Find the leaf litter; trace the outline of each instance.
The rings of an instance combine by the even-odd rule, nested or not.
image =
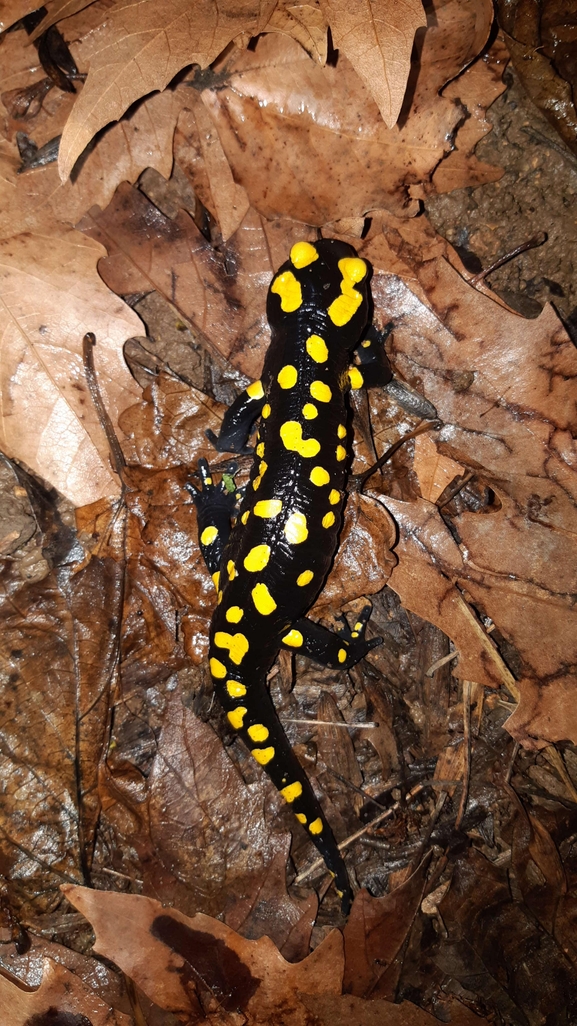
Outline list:
[[[485,110],[499,93],[507,49],[491,35],[492,7],[483,1],[437,3],[424,32],[418,3],[383,18],[381,4],[204,4],[193,20],[191,3],[65,3],[54,0],[32,38],[56,24],[87,83],[75,94],[41,86],[45,72],[19,21],[31,5],[3,2],[2,122],[3,444],[7,452],[2,549],[2,804],[0,816],[0,991],[13,1025],[75,1016],[94,1023],[234,1021],[433,1023],[571,1021],[576,1012],[574,843],[577,769],[573,685],[574,350],[551,308],[530,323],[506,307],[417,213],[423,196],[498,180],[500,169],[477,160],[474,145],[490,129]],[[376,323],[395,327],[386,345],[396,376],[435,405],[440,422],[401,447],[349,500],[339,553],[312,615],[328,621],[344,607],[351,617],[372,596],[372,628],[385,642],[345,675],[281,654],[269,681],[281,722],[320,795],[359,889],[347,924],[303,834],[297,834],[286,809],[213,707],[204,660],[213,596],[196,541],[194,506],[185,487],[201,455],[225,473],[206,440],[236,390],[259,373],[269,337],[263,306],[270,277],[297,238],[317,238],[314,225],[347,237],[372,264]],[[355,398],[355,481],[420,420],[384,391]],[[91,401],[81,354],[84,332],[95,332],[97,379],[123,456],[110,459],[110,434]],[[17,131],[39,147],[64,132],[59,161],[18,175]],[[144,332],[139,310],[151,336],[126,347],[137,385],[121,360],[121,343]]]

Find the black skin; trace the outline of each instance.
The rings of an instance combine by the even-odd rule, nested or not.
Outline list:
[[[266,676],[281,647],[301,653],[324,665],[347,670],[382,639],[366,640],[364,635],[371,608],[367,606],[351,630],[344,620],[336,633],[304,618],[323,586],[337,548],[349,461],[350,439],[347,424],[347,393],[351,385],[349,370],[356,354],[360,370],[353,371],[352,385],[384,386],[393,378],[380,335],[367,327],[369,270],[346,243],[335,240],[321,240],[311,245],[318,256],[300,267],[289,260],[278,271],[268,292],[267,310],[272,335],[260,382],[240,395],[225,415],[219,436],[210,435],[217,450],[244,454],[255,419],[261,416],[251,477],[237,511],[238,492],[213,484],[206,460],[199,463],[203,489],[194,492],[202,551],[211,575],[219,574],[219,601],[210,629],[210,661],[215,690],[234,727],[291,806],[333,875],[345,915],[350,908],[351,890],[346,868],[328,823],[278,719],[266,685]],[[335,324],[327,311],[341,295],[354,297],[344,324]],[[276,292],[287,273],[300,284],[301,300],[296,309],[282,309],[299,301]],[[298,265],[312,252],[304,245],[290,250]],[[323,341],[327,348],[309,343],[311,336]],[[354,263],[338,266],[343,259]]]

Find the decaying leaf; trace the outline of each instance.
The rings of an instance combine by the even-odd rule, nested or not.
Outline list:
[[[91,1026],[131,1026],[132,1017],[113,1008],[98,997],[90,986],[83,984],[75,974],[46,957],[42,981],[38,989],[26,990],[0,975],[0,1001],[5,1015],[9,1016],[9,1026],[29,1026],[36,1023],[63,1023],[84,1024],[90,1022]]]

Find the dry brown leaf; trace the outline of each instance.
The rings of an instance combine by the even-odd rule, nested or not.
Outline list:
[[[255,35],[262,31],[274,6],[274,0],[264,0],[260,4],[249,0],[217,0],[192,6],[189,0],[137,0],[133,3],[116,6],[102,25],[98,47],[91,57],[88,77],[65,128],[60,148],[59,167],[61,179],[65,181],[85,147],[99,130],[107,124],[120,118],[132,103],[150,92],[164,89],[180,70],[191,63],[206,68],[237,34],[244,32]]]
[[[421,0],[410,0],[402,4],[383,4],[376,0],[358,0],[353,4],[345,0],[321,0],[321,6],[330,25],[335,46],[344,53],[366,85],[376,102],[386,126],[392,128],[397,121],[405,93],[415,33],[419,27],[425,26],[426,20]]]
[[[35,41],[52,25],[69,18],[81,11],[95,2],[95,0],[46,0],[44,6],[48,12],[30,36],[30,41]]]
[[[95,270],[101,247],[72,230],[53,228],[51,234],[24,234],[0,241],[0,278],[2,293],[0,304],[0,342],[3,362],[0,386],[3,397],[0,443],[7,454],[18,458],[78,506],[118,492],[118,482],[110,467],[107,443],[88,392],[82,360],[82,339],[87,330],[97,335],[96,363],[100,384],[112,421],[117,422],[120,412],[134,401],[138,390],[123,361],[121,349],[124,339],[140,330],[140,319],[102,284]]]
[[[287,963],[267,936],[255,941],[245,940],[221,923],[200,913],[189,918],[148,898],[132,895],[92,891],[87,888],[64,886],[67,899],[90,920],[96,935],[95,950],[113,960],[158,1006],[188,1015],[193,1024],[220,1009],[232,1013],[241,1008],[253,1023],[274,1021],[281,1007],[286,1024],[303,1025],[309,1020],[298,994],[340,994],[343,973],[342,936],[333,930],[308,958],[297,964]]]
[[[268,223],[253,210],[249,211],[239,229],[219,254],[203,237],[188,214],[182,211],[174,221],[166,217],[137,190],[121,185],[109,207],[105,211],[94,210],[79,224],[80,229],[106,246],[109,257],[99,262],[99,271],[110,288],[119,294],[156,289],[168,299],[191,324],[196,334],[211,348],[252,379],[258,378],[270,339],[270,332],[265,312],[266,296],[272,274],[283,261],[293,242],[315,236],[313,231],[291,221]],[[233,266],[234,276],[228,270]]]
[[[476,474],[494,490],[497,500],[482,512],[463,512],[452,519],[462,543],[457,547],[434,506],[383,500],[401,527],[399,563],[392,576],[405,605],[439,625],[443,602],[458,603],[471,631],[471,644],[443,617],[444,628],[460,650],[462,660],[474,655],[486,663],[483,681],[461,663],[460,676],[486,683],[495,671],[495,658],[486,661],[491,642],[464,600],[464,592],[483,614],[488,615],[521,656],[524,678],[521,684],[521,705],[507,725],[519,740],[577,738],[577,724],[570,696],[575,683],[571,667],[577,660],[574,608],[570,596],[575,590],[577,555],[572,540],[576,493],[571,433],[576,431],[572,381],[577,374],[576,352],[551,307],[546,307],[538,319],[528,322],[467,283],[445,259],[434,236],[420,224],[390,220],[389,244],[395,249],[390,263],[399,274],[399,258],[407,264],[401,277],[411,281],[412,292],[402,280],[386,272],[390,249],[382,236],[366,248],[381,271],[372,279],[376,304],[397,322],[391,350],[396,367],[434,403],[445,425],[435,440],[440,451]]]
[[[266,26],[266,32],[278,32],[292,37],[299,43],[312,59],[321,65],[326,64],[328,44],[327,24],[319,5],[319,0],[314,3],[291,3],[290,0],[285,0],[285,4],[279,4],[273,12]]]
[[[3,32],[27,14],[37,9],[37,0],[0,0],[0,32]]]
[[[6,1026],[32,1026],[68,1024],[82,1026],[88,1022],[93,1026],[132,1026],[133,1017],[118,1011],[100,999],[89,985],[84,984],[75,974],[47,957],[44,961],[43,979],[38,989],[26,990],[0,975],[0,1005],[4,1010]]]

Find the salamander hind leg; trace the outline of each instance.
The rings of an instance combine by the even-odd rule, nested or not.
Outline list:
[[[197,509],[199,542],[204,560],[218,591],[219,582],[217,578],[223,552],[231,531],[231,521],[242,493],[235,487],[234,476],[238,466],[234,463],[229,463],[227,474],[222,474],[221,481],[215,486],[208,463],[204,458],[198,461],[198,470],[202,481],[200,490],[191,482],[185,486],[192,496]]]
[[[306,618],[299,619],[282,639],[282,646],[292,651],[297,651],[319,663],[330,667],[346,669],[356,664],[373,648],[381,644],[383,639],[379,636],[369,640],[365,637],[366,626],[373,608],[367,604],[358,616],[352,629],[343,615],[338,618],[341,626],[334,632]]]

